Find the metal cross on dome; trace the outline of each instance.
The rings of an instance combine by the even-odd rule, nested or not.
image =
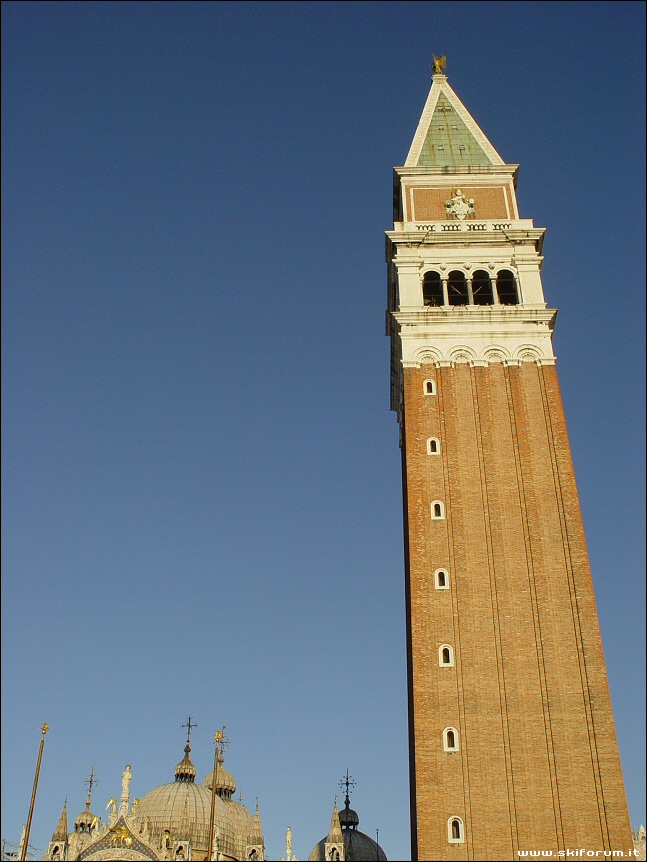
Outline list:
[[[181,728],[187,728],[187,744],[190,744],[190,735],[192,730],[198,726],[196,723],[192,723],[192,717],[193,716],[189,715],[186,724],[181,725]]]
[[[88,797],[87,802],[89,803],[91,799],[92,788],[98,784],[99,780],[95,776],[94,772],[94,768],[95,767],[91,766],[91,772],[87,779],[83,782],[88,785]]]
[[[355,782],[349,774],[348,767],[345,775],[339,782],[340,787],[345,788],[346,792],[345,804],[350,805],[349,793],[353,791],[348,788],[355,787]]]

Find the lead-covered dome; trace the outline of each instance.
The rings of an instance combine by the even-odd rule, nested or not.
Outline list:
[[[319,841],[312,850],[308,858],[308,862],[324,862],[332,858],[339,858],[342,841],[344,846],[344,859],[350,862],[360,862],[360,860],[380,860],[386,862],[387,858],[379,844],[369,836],[357,829],[359,818],[356,811],[350,808],[349,787],[354,784],[347,771],[345,778],[346,792],[345,807],[338,813],[336,797],[328,836]]]
[[[234,777],[231,773],[224,769],[224,757],[221,753],[218,758],[218,767],[216,775],[216,793],[222,798],[226,798],[231,799],[236,790],[236,781]],[[213,771],[208,774],[204,780],[203,785],[210,790],[212,789],[214,773]]]
[[[209,787],[195,783],[196,770],[189,756],[190,748],[187,742],[184,759],[175,767],[175,781],[158,786],[140,798],[136,819],[142,828],[147,828],[153,846],[171,847],[174,840],[190,840],[194,851],[199,854],[207,852],[209,843],[209,827],[211,815],[212,795]],[[248,836],[252,828],[253,816],[243,805],[218,795],[215,800],[214,822],[219,851],[226,858],[244,858]],[[218,787],[220,784],[220,770],[218,770]]]
[[[382,849],[372,837],[354,829],[343,829],[343,836],[345,855],[345,859],[351,862],[360,862],[360,860],[380,860],[386,862],[387,858]],[[323,838],[312,850],[308,858],[308,862],[326,862],[325,850],[327,838]]]
[[[346,807],[339,812],[339,820],[342,829],[349,828],[355,829],[359,823],[359,818],[356,812],[347,805]]]
[[[79,814],[75,819],[74,826],[75,831],[85,832],[89,832],[94,829],[95,825],[99,822],[100,818],[94,815],[90,810],[90,803],[88,802],[84,811]]]

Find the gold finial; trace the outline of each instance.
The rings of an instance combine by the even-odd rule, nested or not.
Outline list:
[[[433,74],[443,74],[443,69],[446,68],[446,56],[442,55],[438,58],[434,53],[433,58],[432,68]]]
[[[49,726],[47,723],[43,723],[41,730],[43,736],[45,735],[49,728]]]

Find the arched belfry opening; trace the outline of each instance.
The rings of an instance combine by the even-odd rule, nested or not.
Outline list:
[[[472,289],[473,303],[476,305],[492,305],[494,302],[492,285],[489,273],[484,270],[477,270],[473,273],[472,280]]]
[[[464,306],[469,304],[469,298],[466,274],[458,270],[454,270],[449,273],[447,285],[449,305],[454,306]]]
[[[423,283],[423,304],[428,307],[438,307],[444,304],[442,281],[440,274],[434,271],[429,271],[424,274]]]
[[[519,301],[517,283],[514,274],[509,270],[503,269],[497,274],[496,285],[499,302],[502,305],[517,305]]]

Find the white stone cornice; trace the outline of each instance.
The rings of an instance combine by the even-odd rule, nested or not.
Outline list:
[[[425,331],[440,333],[454,331],[457,327],[463,332],[468,325],[470,332],[482,330],[490,332],[502,325],[526,326],[532,324],[551,328],[558,310],[544,307],[529,307],[520,305],[512,306],[493,305],[489,306],[459,306],[415,307],[403,308],[393,312],[393,316],[401,326],[425,327]]]
[[[391,313],[395,324],[392,337],[397,339],[399,358],[405,366],[417,366],[428,363],[448,362],[454,364],[461,361],[480,366],[496,362],[516,364],[523,362],[538,362],[553,363],[552,334],[556,310],[543,307],[503,306],[471,306],[453,307],[441,306],[432,308],[411,307]]]
[[[512,175],[517,176],[520,164],[512,164],[503,163],[495,165],[451,165],[451,176],[460,175],[495,175],[499,177]],[[447,166],[422,166],[406,165],[394,167],[394,172],[398,178],[423,177],[439,177],[448,178]]]
[[[473,220],[455,221],[429,220],[417,222],[394,222],[394,229],[385,233],[393,243],[444,243],[456,241],[459,236],[462,244],[468,238],[470,243],[492,243],[493,237],[498,241],[515,244],[521,247],[542,242],[546,228],[535,228],[532,220],[492,219],[490,220]]]

